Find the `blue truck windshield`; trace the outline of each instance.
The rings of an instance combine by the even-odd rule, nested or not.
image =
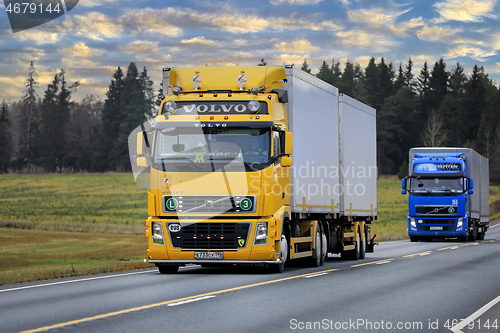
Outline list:
[[[410,193],[414,195],[459,195],[464,193],[464,178],[423,178],[419,176],[417,177],[412,177],[410,181]]]

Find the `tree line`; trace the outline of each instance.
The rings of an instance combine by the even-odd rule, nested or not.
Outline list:
[[[500,170],[497,166],[500,158],[500,91],[495,82],[489,78],[483,67],[474,66],[470,75],[466,75],[466,70],[457,62],[449,69],[442,58],[431,65],[425,62],[418,75],[414,75],[413,63],[410,56],[406,64],[396,67],[382,57],[378,63],[373,57],[365,68],[348,60],[343,66],[333,58],[332,63],[323,62],[315,76],[339,88],[340,92],[364,102],[377,110],[377,151],[379,174],[397,174],[401,177],[407,174],[409,148],[420,146],[435,146],[470,147],[490,159],[490,178],[493,183],[500,183]],[[41,98],[36,92],[39,88],[35,66],[32,61],[27,74],[22,100],[8,104],[3,100],[0,112],[0,172],[98,172],[131,170],[127,142],[129,133],[140,124],[155,115],[163,97],[162,87],[155,92],[145,66],[140,73],[133,61],[128,67],[125,74],[119,66],[111,78],[104,102],[98,95],[88,95],[79,103],[70,100],[79,85],[78,80],[68,84],[64,70],[58,71]],[[305,59],[301,70],[312,73]],[[258,65],[267,65],[263,58]]]

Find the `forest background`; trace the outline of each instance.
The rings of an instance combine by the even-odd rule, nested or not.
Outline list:
[[[301,69],[339,88],[340,92],[364,102],[377,110],[377,158],[379,175],[398,175],[400,179],[408,173],[408,149],[419,146],[434,147],[444,146],[469,147],[490,159],[490,184],[500,184],[500,109],[500,91],[497,83],[490,79],[482,66],[474,65],[469,76],[459,62],[450,67],[441,58],[432,65],[425,62],[417,76],[410,56],[406,64],[401,64],[397,67],[381,58],[378,62],[372,56],[366,68],[347,60],[342,69],[339,61],[323,62],[317,73],[313,74],[305,59]],[[31,62],[27,71],[23,99],[9,104],[2,102],[0,113],[0,173],[110,172],[127,172],[131,170],[127,141],[129,133],[143,122],[155,116],[163,98],[163,90],[160,84],[155,88],[145,66],[140,72],[133,61],[125,71],[118,67],[112,77],[105,97],[89,95],[79,102],[72,101],[71,96],[78,88],[78,80],[68,82],[64,70],[60,70],[41,95],[35,63]],[[262,58],[258,65],[268,65]]]

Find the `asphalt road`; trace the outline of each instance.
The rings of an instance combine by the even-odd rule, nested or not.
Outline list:
[[[484,241],[463,243],[452,240],[414,243],[403,241],[382,243],[363,261],[342,261],[339,256],[331,256],[320,268],[300,267],[287,268],[283,274],[267,274],[262,270],[254,269],[202,268],[198,266],[182,268],[174,275],[162,275],[155,269],[142,270],[6,286],[0,287],[0,332],[34,331],[67,332],[317,332],[358,332],[500,332],[500,226],[489,229]]]

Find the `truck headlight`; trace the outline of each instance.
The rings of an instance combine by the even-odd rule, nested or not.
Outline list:
[[[164,239],[163,234],[162,227],[161,223],[155,222],[154,221],[151,225],[152,229],[152,242],[155,244],[164,245]]]
[[[177,108],[177,106],[175,102],[171,100],[170,100],[164,103],[164,111],[165,111],[169,113],[173,113]]]
[[[457,225],[457,229],[462,227],[463,225],[463,219],[461,216],[459,219],[458,217]]]
[[[259,101],[255,100],[252,100],[248,102],[248,108],[252,113],[256,113],[261,109],[261,105],[260,105]]]
[[[417,227],[415,221],[415,219],[414,218],[410,218],[410,223],[412,227],[416,228]]]
[[[263,222],[261,223],[257,223],[255,234],[254,243],[254,245],[263,245],[267,244],[268,230],[268,224],[267,222]]]

